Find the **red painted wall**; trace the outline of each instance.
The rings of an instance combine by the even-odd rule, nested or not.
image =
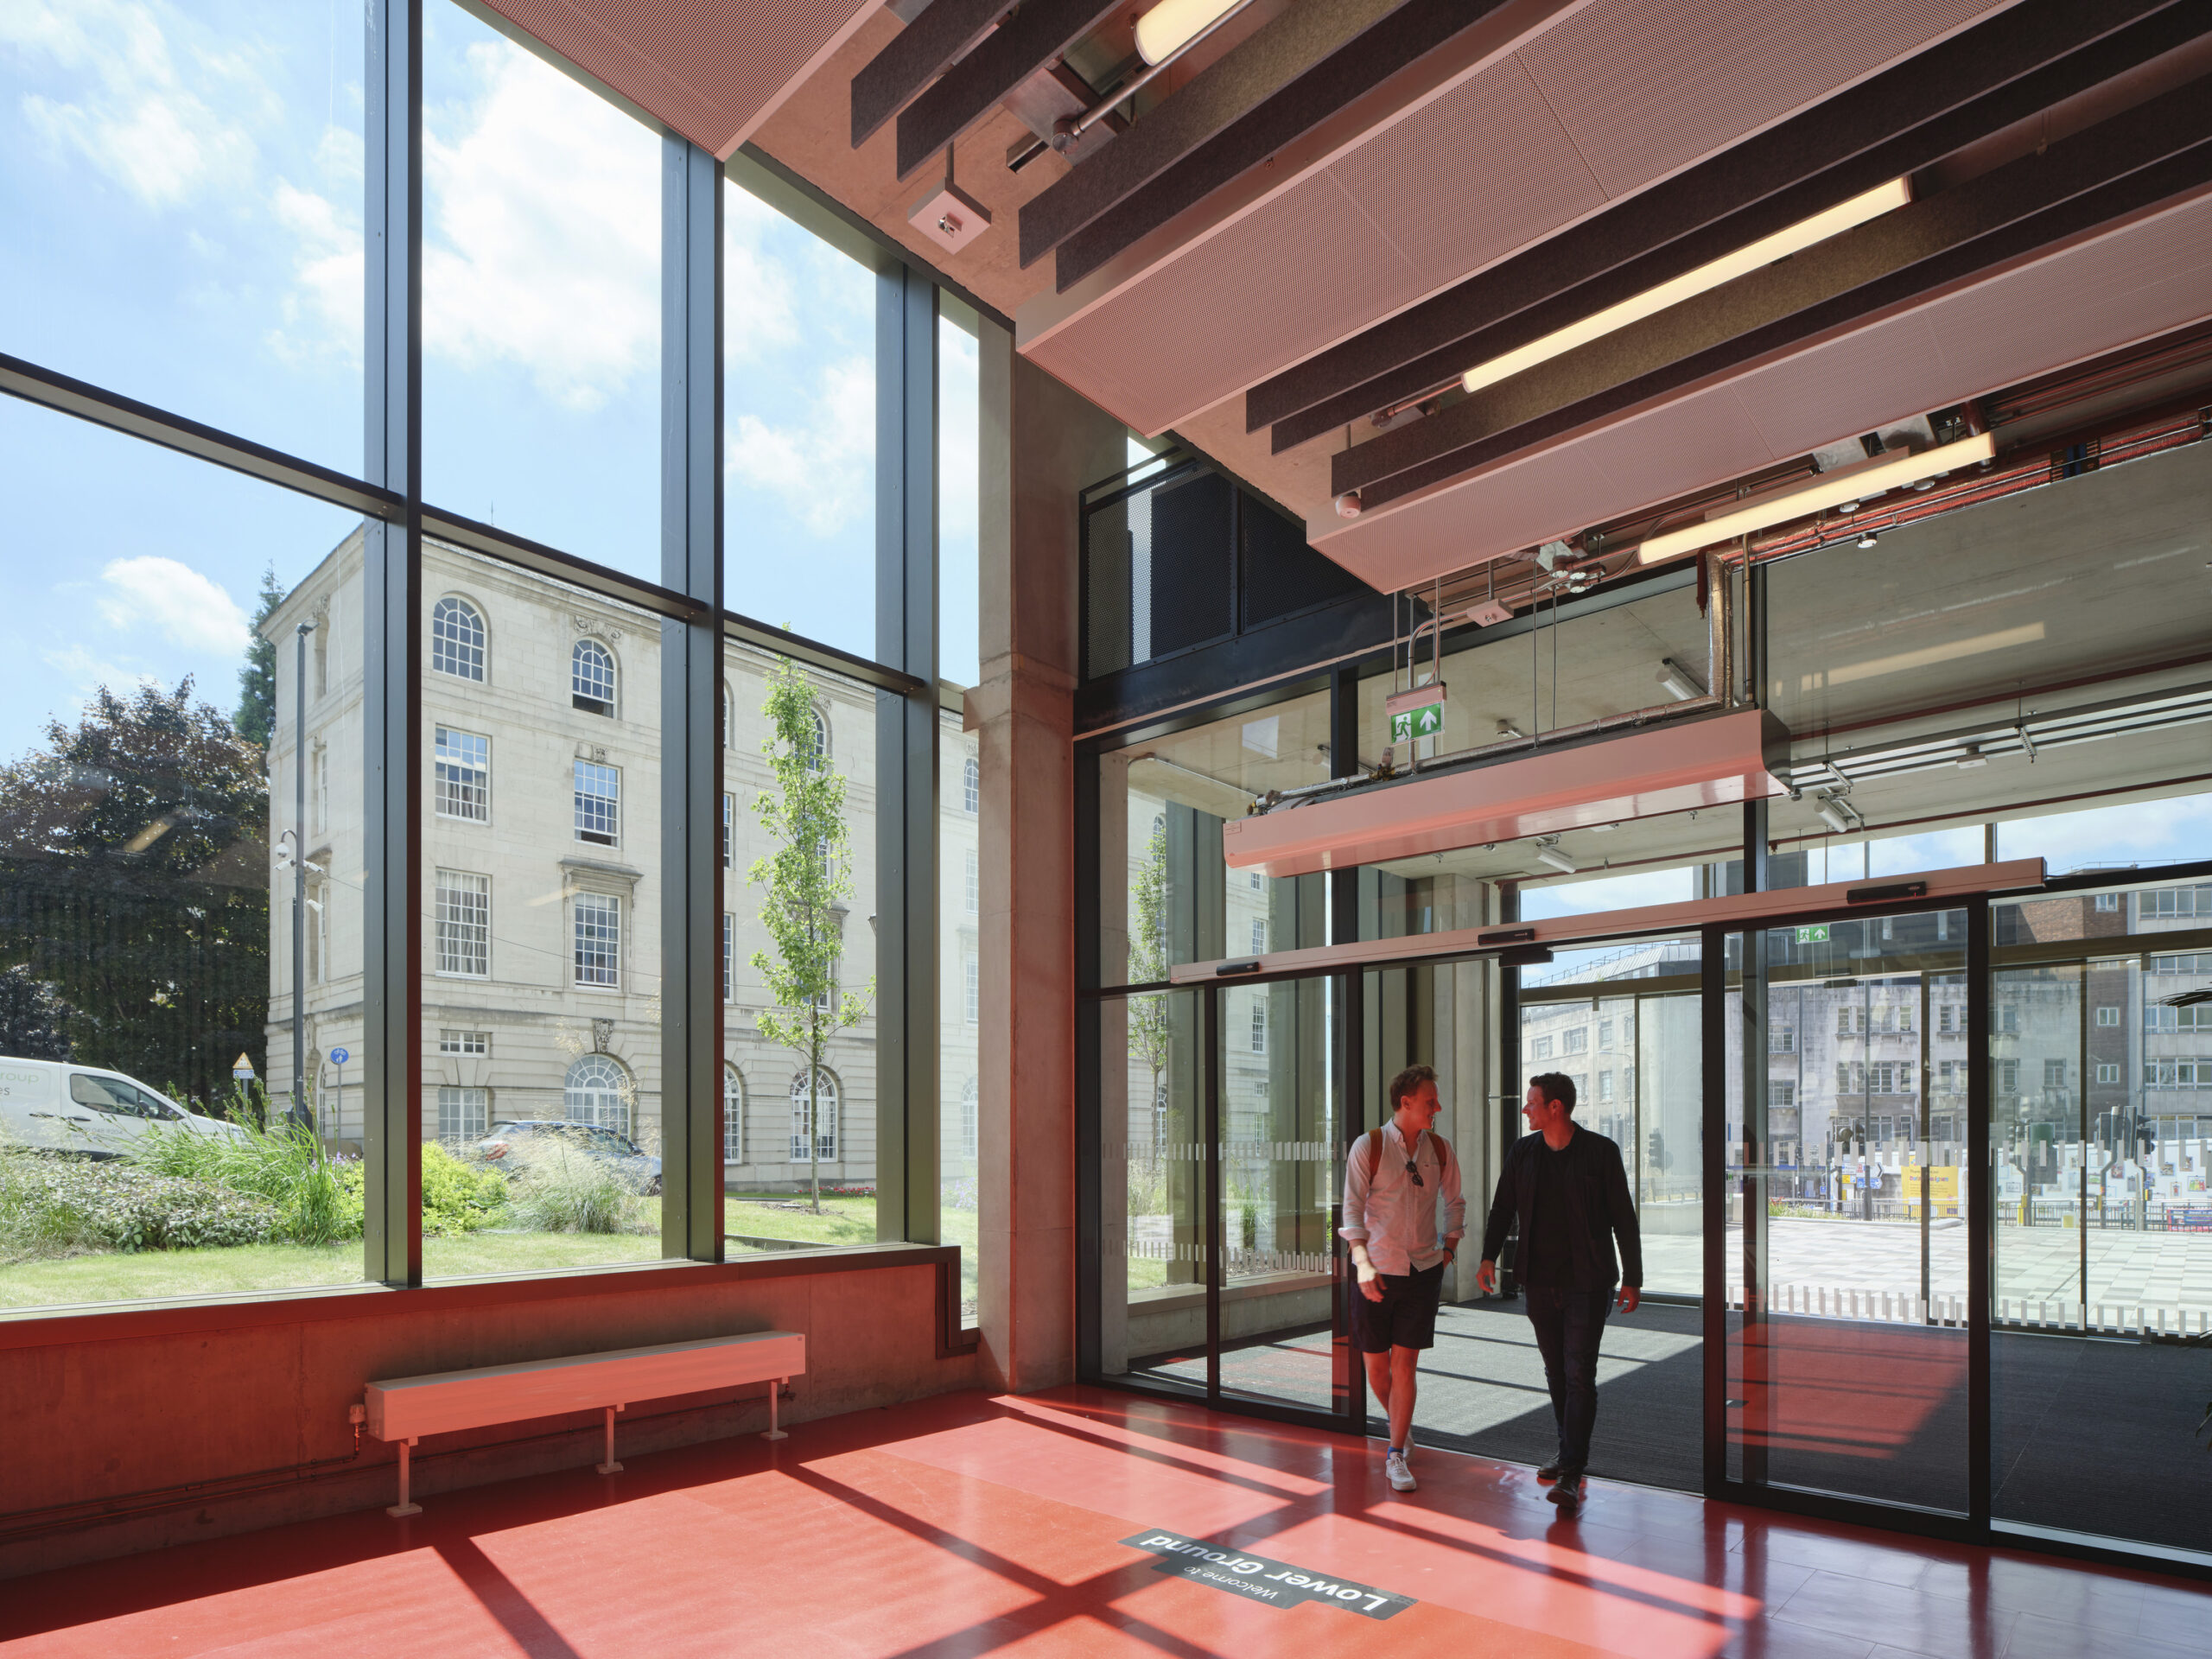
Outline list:
[[[357,1460],[347,1413],[369,1380],[766,1329],[805,1332],[811,1374],[795,1380],[781,1414],[795,1422],[976,1384],[977,1358],[946,1341],[939,1249],[893,1247],[880,1251],[709,1266],[683,1265],[400,1291],[365,1288],[224,1306],[150,1308],[0,1321],[0,1577],[396,1501],[395,1448],[364,1438]],[[416,1450],[414,1491],[427,1504],[443,1491],[598,1461],[600,1417],[585,1413],[428,1439]],[[622,1456],[765,1428],[766,1387],[634,1403],[617,1423]]]

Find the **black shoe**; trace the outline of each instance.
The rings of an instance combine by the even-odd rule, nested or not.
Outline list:
[[[1535,1471],[1535,1478],[1541,1484],[1548,1484],[1557,1482],[1560,1476],[1560,1464],[1556,1459],[1538,1467]]]
[[[1549,1501],[1559,1507],[1563,1516],[1572,1516],[1579,1510],[1584,1496],[1584,1478],[1580,1471],[1562,1471],[1556,1483],[1547,1495]]]

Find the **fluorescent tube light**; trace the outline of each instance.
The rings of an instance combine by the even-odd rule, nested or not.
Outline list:
[[[1770,497],[1751,505],[1647,539],[1638,549],[1638,563],[1648,564],[1832,508],[1845,501],[1867,499],[1897,486],[1994,458],[1993,437],[1986,432],[1873,467],[1858,469],[1792,493]]]
[[[1461,380],[1470,393],[1732,280],[1908,203],[1911,199],[1909,181],[1902,176],[1538,340],[1465,372]],[[1139,48],[1142,51],[1144,23],[1183,3],[1183,0],[1168,0],[1138,23]]]
[[[1704,696],[1705,691],[1682,668],[1670,658],[1661,658],[1657,682],[1675,700],[1686,702]]]
[[[1852,827],[1851,820],[1846,816],[1846,810],[1832,798],[1822,798],[1819,799],[1816,810],[1817,815],[1836,834],[1848,833]]]
[[[1135,46],[1147,66],[1158,66],[1173,56],[1225,14],[1242,3],[1242,0],[1162,0],[1137,20],[1135,29]]]
[[[1579,866],[1570,858],[1551,847],[1539,847],[1535,855],[1536,861],[1564,874],[1573,875],[1579,873]]]

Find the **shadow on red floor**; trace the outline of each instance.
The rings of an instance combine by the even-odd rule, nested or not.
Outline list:
[[[558,1656],[770,1652],[810,1658],[982,1654],[1344,1654],[1776,1656],[2120,1654],[2143,1659],[2185,1651],[2212,1611],[2212,1592],[2176,1582],[1738,1511],[1677,1494],[1598,1483],[1580,1518],[1562,1521],[1527,1470],[1431,1450],[1419,1453],[1420,1492],[1392,1494],[1371,1444],[1093,1389],[1018,1398],[958,1395],[801,1426],[775,1446],[753,1437],[638,1458],[611,1478],[582,1470],[428,1497],[424,1515],[400,1522],[375,1511],[90,1565],[0,1586],[0,1639],[10,1655],[410,1653]],[[1277,1606],[1252,1599],[1248,1567],[1211,1568],[1228,1588],[1160,1570],[1192,1559],[1122,1541],[1170,1533],[1318,1586],[1363,1586],[1413,1602],[1380,1620],[1329,1594]]]

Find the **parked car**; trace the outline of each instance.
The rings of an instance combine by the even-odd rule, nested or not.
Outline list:
[[[518,1120],[495,1123],[477,1150],[487,1162],[505,1166],[511,1175],[518,1175],[535,1150],[553,1145],[566,1146],[613,1166],[639,1191],[651,1197],[662,1193],[662,1160],[645,1153],[626,1136],[602,1126],[563,1120]]]
[[[147,1135],[163,1124],[208,1135],[244,1135],[239,1127],[187,1110],[171,1099],[124,1073],[66,1062],[0,1058],[0,1141],[101,1158],[132,1157]]]

